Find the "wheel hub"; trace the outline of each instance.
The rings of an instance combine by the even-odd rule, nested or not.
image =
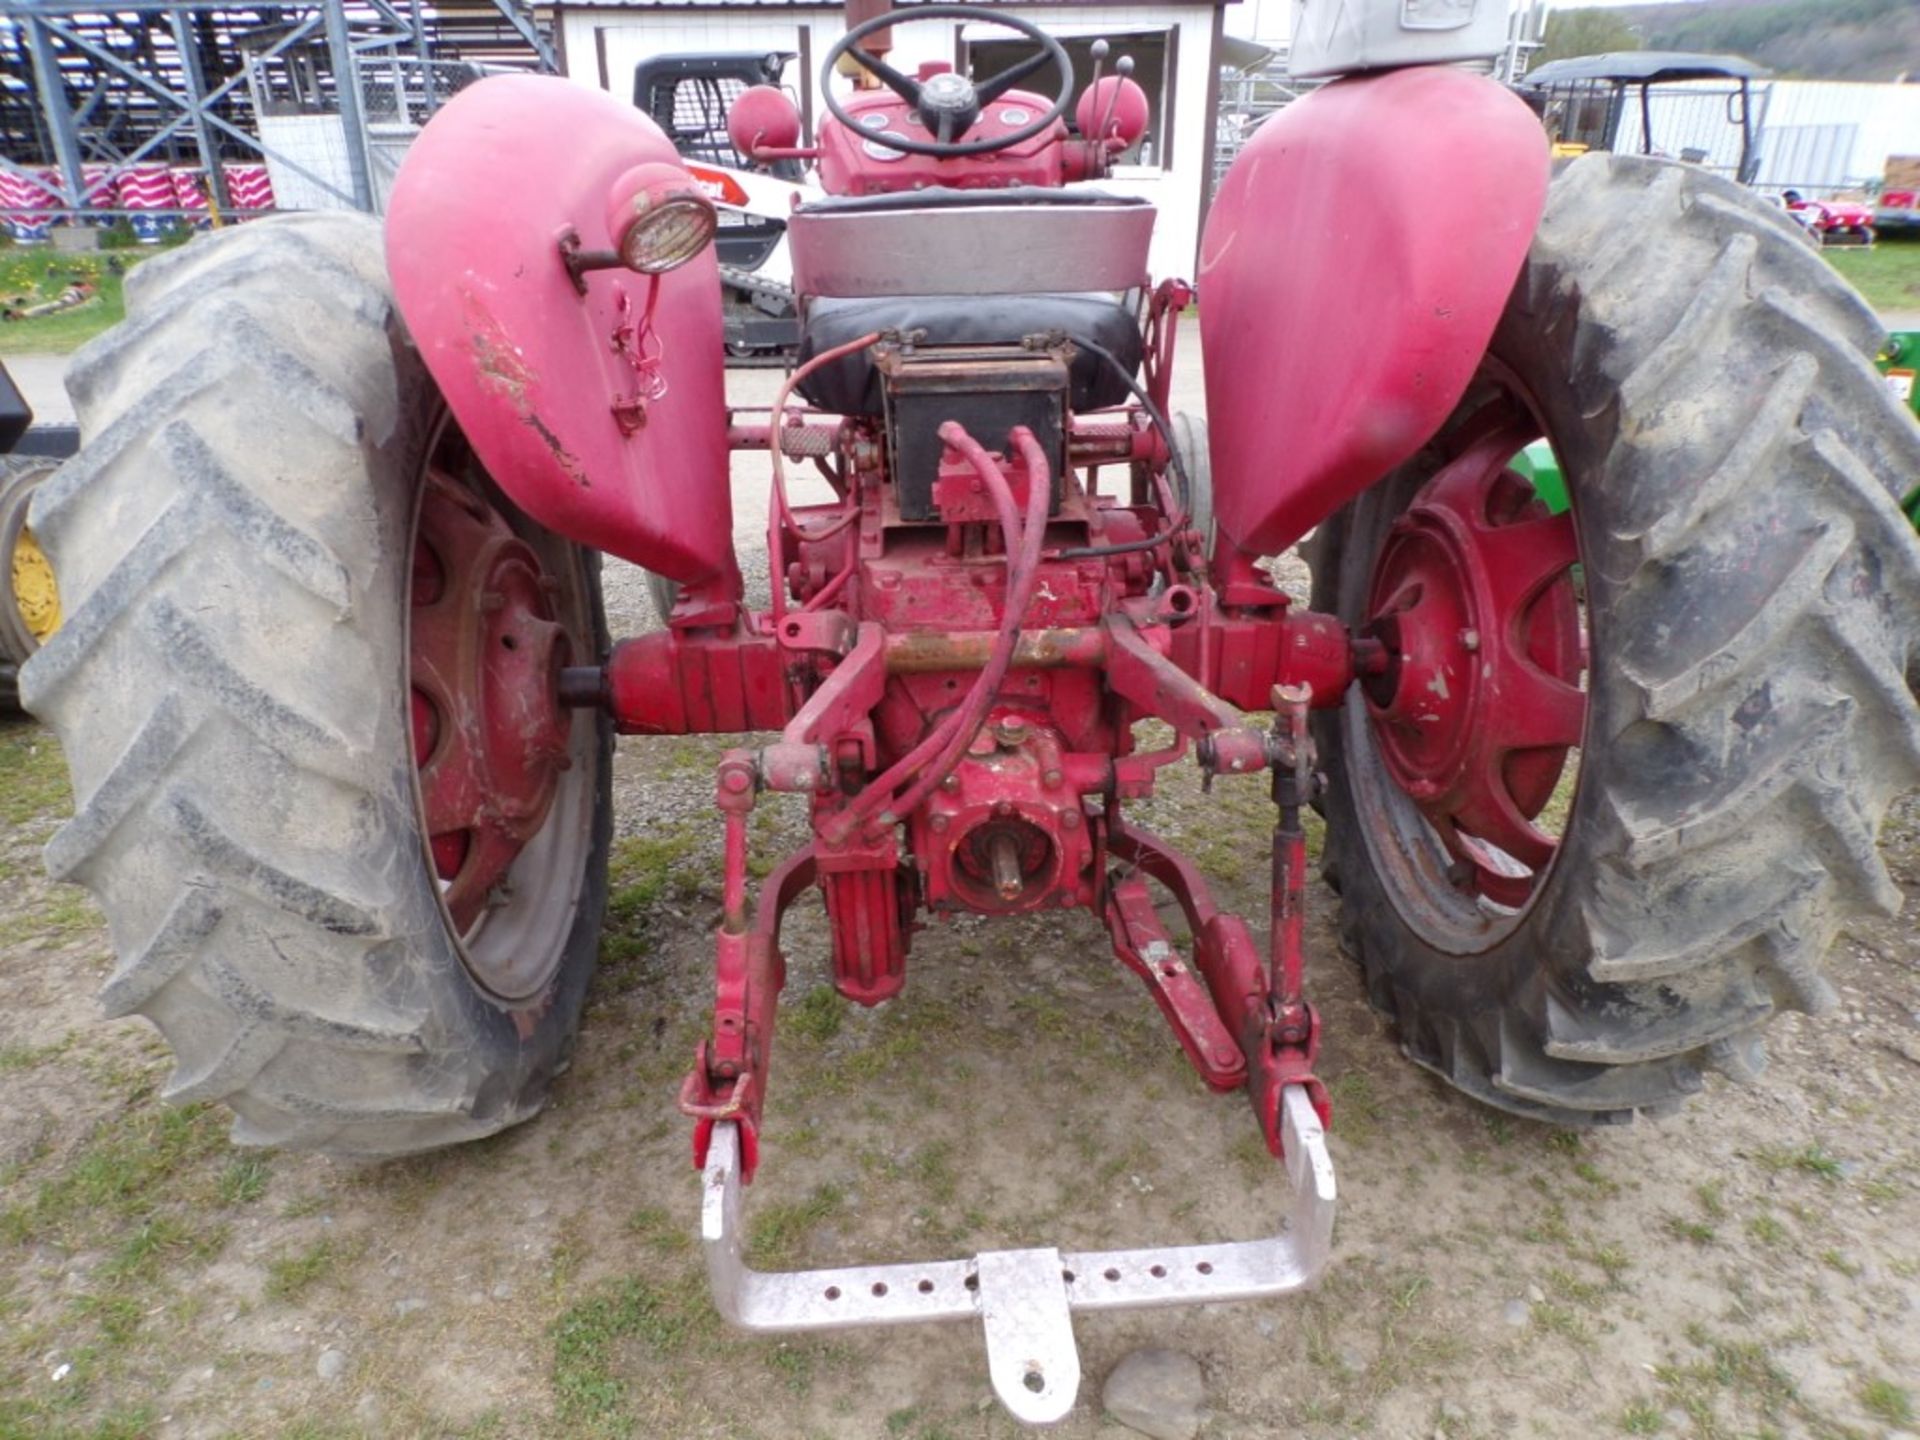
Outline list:
[[[480,495],[441,472],[430,471],[421,505],[412,560],[410,654],[412,731],[425,827],[431,856],[456,933],[466,937],[491,907],[504,902],[511,865],[546,820],[567,757],[571,715],[558,701],[558,671],[571,657],[565,630],[554,615],[555,582],[544,574],[538,557]]]
[[[28,632],[38,644],[45,644],[60,626],[61,610],[58,589],[51,565],[29,529],[22,529],[16,541],[11,560],[11,589],[16,608]]]
[[[1579,557],[1572,514],[1552,515],[1507,463],[1530,438],[1525,424],[1492,427],[1431,479],[1392,527],[1376,564],[1363,633],[1383,645],[1389,663],[1363,687],[1385,769],[1437,832],[1455,862],[1448,875],[1454,883],[1514,909],[1526,904],[1552,860],[1558,840],[1536,823],[1585,727],[1586,697],[1578,684],[1586,661],[1582,628],[1571,572]]]

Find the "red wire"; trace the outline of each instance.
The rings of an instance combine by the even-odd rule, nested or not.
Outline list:
[[[849,496],[850,512],[818,535],[803,531],[793,516],[786,493],[783,450],[781,439],[786,404],[791,391],[802,379],[834,360],[863,349],[879,340],[880,332],[870,332],[864,336],[815,355],[787,375],[776,394],[770,419],[769,442],[772,476],[768,530],[769,565],[777,568],[781,552],[780,539],[782,525],[792,528],[802,541],[815,541],[835,534],[858,517],[857,497]],[[777,625],[785,613],[785,577],[777,573],[770,575],[770,606],[773,622]]]

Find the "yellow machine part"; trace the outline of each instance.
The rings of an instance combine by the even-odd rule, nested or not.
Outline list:
[[[13,600],[26,628],[38,644],[44,644],[60,626],[62,616],[57,583],[50,563],[30,531],[23,528],[11,556],[10,575]]]

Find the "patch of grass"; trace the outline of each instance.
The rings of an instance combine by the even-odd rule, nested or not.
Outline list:
[[[637,1433],[618,1352],[633,1343],[660,1357],[680,1353],[693,1332],[686,1309],[671,1296],[630,1277],[568,1308],[554,1324],[553,1388],[560,1421],[568,1434],[624,1437]]]
[[[1327,1082],[1337,1122],[1337,1133],[1357,1146],[1365,1146],[1377,1137],[1381,1122],[1386,1117],[1386,1107],[1376,1093],[1372,1076],[1367,1071],[1346,1071]],[[1262,1154],[1269,1166],[1272,1158],[1266,1156],[1263,1143]]]
[[[700,836],[684,826],[653,835],[632,836],[615,842],[610,859],[609,917],[629,921],[643,918],[646,911],[663,898],[689,899],[700,894],[707,877],[692,863],[700,845]]]
[[[21,826],[43,817],[65,818],[72,813],[70,784],[63,755],[51,734],[35,723],[0,727],[0,821],[9,826]],[[14,326],[0,327],[0,334],[10,333]]]
[[[782,1036],[791,1035],[808,1044],[823,1045],[840,1033],[847,1003],[831,985],[818,985],[809,990],[799,1001],[787,1007],[780,1016],[778,1033]]]
[[[1828,1248],[1821,1253],[1821,1261],[1829,1268],[1849,1278],[1857,1278],[1861,1272],[1861,1267],[1850,1259],[1841,1251],[1835,1248]]]
[[[1682,1216],[1666,1216],[1665,1227],[1670,1235],[1697,1245],[1708,1245],[1714,1242],[1716,1235],[1714,1227],[1704,1222],[1689,1220]]]
[[[48,247],[12,247],[0,251],[0,299],[31,304],[54,299],[76,281],[92,285],[95,296],[80,306],[48,315],[10,321],[0,326],[0,354],[68,353],[124,318],[123,272],[160,247],[144,247],[139,250],[64,255]]]
[[[1920,243],[1886,240],[1869,249],[1836,247],[1822,251],[1832,265],[1875,308],[1885,310],[1920,310]]]
[[[1638,1436],[1650,1436],[1659,1434],[1663,1427],[1663,1415],[1659,1408],[1644,1401],[1637,1401],[1629,1404],[1623,1412],[1620,1421],[1620,1428],[1625,1433]]]
[[[44,1180],[31,1200],[0,1211],[0,1238],[18,1242],[60,1235],[94,1233],[114,1221],[137,1221],[151,1215],[175,1192],[170,1183],[226,1147],[221,1117],[204,1104],[182,1108],[143,1105],[101,1123],[58,1172]]]
[[[819,1226],[840,1212],[845,1202],[844,1192],[837,1185],[826,1184],[816,1187],[805,1199],[794,1201],[777,1201],[762,1208],[755,1216],[750,1226],[749,1249],[750,1264],[757,1268],[781,1268],[791,1264],[807,1237]]]
[[[21,1044],[11,1044],[0,1046],[0,1075],[33,1069],[65,1052],[72,1044],[73,1036],[69,1034],[53,1044],[39,1047]]]
[[[229,1206],[255,1202],[264,1195],[271,1173],[271,1162],[267,1155],[257,1152],[235,1155],[223,1171],[218,1184],[218,1194],[222,1203]]]
[[[320,1239],[295,1255],[278,1257],[269,1262],[266,1292],[269,1298],[282,1301],[296,1300],[331,1274],[338,1256],[331,1239]]]
[[[1754,1158],[1763,1168],[1775,1173],[1794,1171],[1832,1183],[1838,1183],[1843,1177],[1839,1160],[1815,1143],[1796,1149],[1780,1147],[1766,1147],[1756,1152]]]
[[[676,1254],[685,1251],[691,1244],[691,1239],[686,1230],[676,1223],[663,1206],[647,1205],[639,1208],[628,1219],[626,1229],[648,1249],[660,1254]]]
[[[1886,1424],[1905,1427],[1911,1425],[1917,1416],[1912,1395],[1907,1389],[1885,1378],[1875,1377],[1863,1382],[1860,1392],[1861,1403],[1870,1415]]]
[[[1785,1225],[1774,1216],[1763,1214],[1750,1218],[1746,1223],[1747,1233],[1759,1243],[1770,1246],[1775,1246],[1785,1243],[1789,1237],[1789,1233]]]

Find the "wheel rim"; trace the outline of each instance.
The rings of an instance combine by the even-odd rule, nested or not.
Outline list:
[[[23,528],[15,542],[10,569],[11,591],[15,608],[24,627],[37,645],[44,645],[59,627],[62,616],[58,590],[51,564],[30,531]]]
[[[592,646],[591,602],[565,543],[537,532],[522,534],[454,428],[443,423],[418,488],[408,579],[409,717],[421,834],[444,918],[472,978],[494,996],[511,1001],[539,996],[550,981],[564,950],[589,855],[596,760],[592,717],[559,704],[558,669]]]
[[[1536,408],[1511,374],[1489,366],[1495,392],[1457,433],[1450,458],[1428,478],[1390,527],[1375,559],[1361,628],[1389,657],[1385,669],[1362,682],[1363,706],[1350,707],[1349,739],[1362,745],[1356,775],[1364,811],[1387,820],[1393,844],[1372,843],[1407,918],[1444,950],[1477,951],[1507,933],[1539,896],[1560,849],[1560,837],[1542,819],[1583,739],[1587,713],[1585,627],[1573,575],[1581,556],[1573,511],[1553,515],[1509,463],[1544,432]]]

